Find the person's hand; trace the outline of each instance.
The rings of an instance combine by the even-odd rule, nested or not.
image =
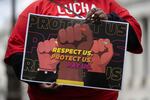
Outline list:
[[[56,67],[59,62],[58,60],[54,59],[51,58],[52,52],[51,52],[53,48],[54,48],[58,47],[57,40],[53,38],[49,40],[45,40],[44,42],[39,42],[37,47],[37,51],[39,63],[39,69],[37,70],[42,71],[47,71],[45,72],[49,71],[52,72],[56,71]]]
[[[54,89],[58,88],[58,85],[55,83],[42,83],[44,84],[40,84],[40,88],[45,89]]]
[[[92,60],[90,64],[91,64],[91,70],[88,71],[91,72],[105,73],[107,64],[109,63],[113,55],[113,48],[112,44],[109,39],[100,39],[98,40],[94,40],[94,43],[92,49],[91,49],[93,53]]]
[[[108,16],[107,15],[102,9],[98,8],[94,8],[92,9],[87,13],[86,20],[88,21],[97,22],[101,20],[108,20]]]
[[[39,85],[40,88],[44,90],[55,90],[59,88],[60,87],[62,87],[62,85],[59,85],[54,82],[52,83],[43,83]]]

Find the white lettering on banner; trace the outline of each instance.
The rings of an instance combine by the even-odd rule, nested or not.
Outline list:
[[[69,4],[69,6],[65,5],[63,5],[71,10],[73,10],[72,4]],[[65,9],[67,14],[74,14],[71,12],[67,9]]]
[[[84,4],[82,1],[81,5],[83,13],[86,13],[90,10],[88,4]],[[93,4],[92,3],[92,5],[93,5]]]
[[[65,14],[65,12],[62,12],[60,7],[58,5],[57,7],[59,14]]]
[[[81,3],[75,3],[73,4],[74,12],[77,12],[75,13],[80,14],[81,13],[81,9],[77,11],[77,5],[79,8],[80,4]]]
[[[95,4],[93,4],[92,3],[91,8],[89,6],[87,3],[82,2],[80,3],[71,3],[64,5],[65,7],[69,8],[69,9],[74,11],[75,13],[79,14],[83,13],[87,13],[89,10],[93,8],[96,8]],[[73,13],[66,9],[64,11],[61,9],[65,9],[59,6],[57,6],[58,12],[60,14],[71,14],[69,15],[73,14]]]

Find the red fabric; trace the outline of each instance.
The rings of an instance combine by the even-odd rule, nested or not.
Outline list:
[[[78,87],[74,88],[76,87],[72,88],[74,87],[62,87],[57,90],[58,91],[53,91],[47,92],[49,91],[44,91],[36,87],[29,87],[28,94],[29,92],[29,96],[31,100],[61,100],[59,99],[64,100],[117,100],[118,96],[118,92],[114,91],[103,90],[89,89],[85,88],[87,89],[82,89]]]
[[[111,11],[113,11],[123,19],[124,19],[128,22],[129,22],[132,27],[136,33],[136,35],[139,41],[139,44],[137,48],[131,48],[133,49],[129,52],[136,53],[142,53],[143,51],[142,47],[140,41],[141,43],[141,39],[142,33],[141,28],[139,24],[134,17],[132,17],[128,11],[124,8],[120,6],[117,2],[114,1],[116,0],[112,0],[111,4],[110,2],[110,7]]]
[[[8,42],[8,45],[5,58],[6,64],[7,62],[7,60],[6,59],[10,57],[13,54],[17,52],[23,52],[24,48],[24,44],[26,31],[27,19],[29,11],[31,13],[50,15],[57,16],[64,16],[75,17],[75,15],[68,11],[63,8],[61,8],[57,7],[57,5],[53,3],[51,3],[47,0],[37,0],[37,1],[33,3],[23,11],[19,17],[17,22],[12,32]],[[30,87],[28,92],[31,99],[32,100],[59,100],[64,98],[64,100],[110,100],[116,100],[118,95],[118,92],[102,90],[86,89],[76,88],[70,87],[66,87],[63,89],[58,90],[57,92],[51,93],[46,93],[41,91],[41,90],[34,87]],[[113,11],[114,12],[118,14],[121,17],[130,23],[134,29],[136,33],[137,37],[139,41],[139,45],[140,45],[141,37],[141,30],[139,25],[134,18],[130,15],[128,11],[120,6],[113,0],[78,0],[78,3],[75,3],[73,4],[73,0],[54,0],[61,3],[62,4],[67,4],[67,7],[70,7],[70,9],[73,9],[78,13],[82,16],[86,16],[87,11],[94,7],[102,8],[107,14]],[[141,46],[139,46],[139,48],[132,51],[133,52],[138,53],[142,52]],[[73,8],[72,7],[71,5],[73,5]],[[58,99],[53,99],[56,98]]]

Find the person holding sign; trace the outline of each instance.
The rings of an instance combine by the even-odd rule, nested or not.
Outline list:
[[[8,41],[8,45],[5,58],[4,60],[6,64],[13,66],[15,72],[17,77],[20,79],[20,75],[22,62],[25,39],[26,31],[27,26],[28,14],[31,13],[46,15],[53,16],[74,17],[79,17],[86,18],[86,21],[97,22],[101,20],[109,20],[114,21],[127,22],[130,24],[129,29],[128,41],[127,48],[128,51],[137,54],[142,53],[141,38],[141,29],[138,23],[135,18],[133,18],[127,10],[120,5],[114,0],[60,0],[62,1],[56,0],[37,0],[27,7],[20,15],[12,32]],[[29,85],[28,93],[30,98],[30,100],[58,100],[62,99],[67,100],[117,100],[118,96],[118,92],[116,91],[105,90],[95,89],[85,89],[78,87],[64,86],[60,86],[55,83],[50,84],[46,84],[28,83]],[[94,41],[95,45],[97,43],[101,43],[101,41],[104,41],[104,44],[109,44],[110,51],[112,50],[111,43],[111,41],[107,40],[97,40],[99,41]],[[101,75],[105,77],[105,65],[104,68],[99,70],[101,70]],[[43,45],[39,46],[39,52],[43,52],[42,46]],[[97,48],[93,47],[92,51],[97,52]],[[110,58],[107,60],[111,59],[111,54],[112,56],[113,52],[110,52]],[[95,59],[98,60],[96,54]],[[52,70],[55,69],[54,66]],[[98,63],[94,63],[92,64],[96,64]],[[93,70],[94,71],[97,69]]]

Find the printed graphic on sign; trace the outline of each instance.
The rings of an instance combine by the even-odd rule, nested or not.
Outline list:
[[[123,69],[126,47],[127,35],[128,27],[128,23],[115,22],[109,21],[103,21],[96,23],[86,22],[82,19],[75,19],[55,17],[45,16],[43,15],[29,14],[28,25],[26,35],[26,40],[24,54],[22,69],[21,80],[40,83],[44,83],[55,82],[58,84],[77,86],[88,88],[95,88],[100,89],[100,88],[120,90],[121,89]]]

